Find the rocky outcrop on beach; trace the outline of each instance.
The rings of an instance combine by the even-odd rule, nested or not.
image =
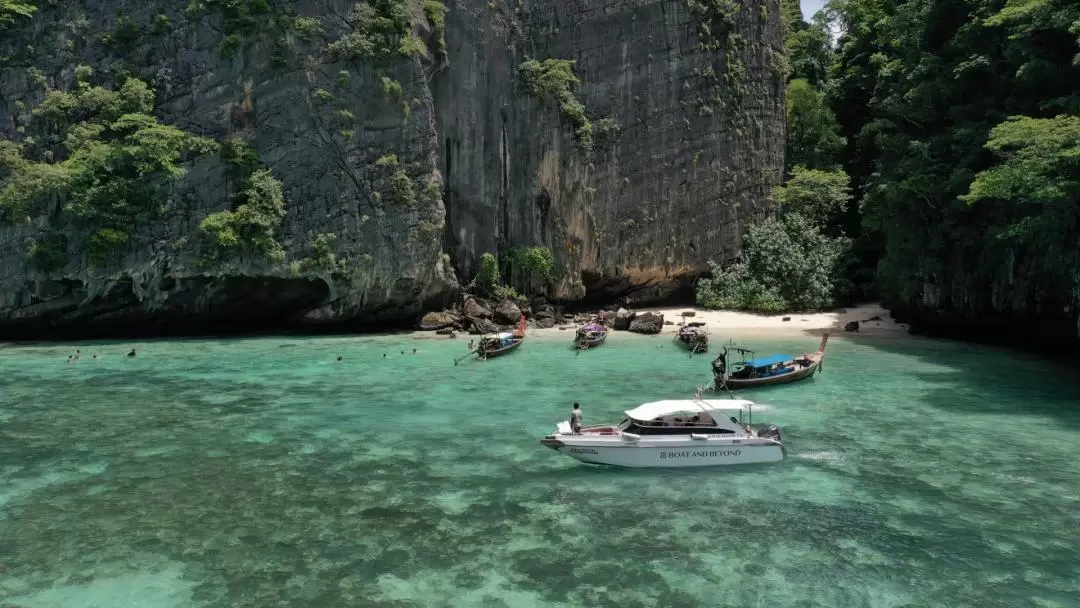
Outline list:
[[[628,330],[636,315],[632,312],[624,308],[619,308],[615,315],[613,325],[614,329],[622,331]]]
[[[502,261],[517,248],[539,247],[550,253],[555,268],[543,291],[559,302],[630,296],[636,303],[664,297],[693,279],[709,261],[734,258],[745,226],[767,212],[767,194],[782,179],[785,123],[781,12],[777,0],[697,5],[671,0],[582,1],[536,0],[497,5],[478,0],[393,0],[373,6],[342,0],[253,2],[36,2],[34,15],[0,22],[0,142],[53,177],[68,154],[54,116],[74,107],[55,96],[122,89],[130,76],[146,83],[153,119],[211,144],[178,161],[182,170],[130,200],[145,207],[103,228],[85,206],[73,206],[64,182],[18,181],[28,192],[0,211],[0,334],[11,338],[344,327],[413,322],[421,312],[449,307],[478,272],[480,256],[490,252]],[[511,318],[495,307],[463,311],[459,326]],[[369,32],[372,21],[357,5],[385,12],[386,31]],[[259,217],[246,203],[259,196],[273,204]],[[552,311],[531,310],[536,320],[557,318]],[[424,326],[447,325],[447,317],[431,317]],[[0,181],[15,179],[0,167]]]
[[[628,331],[636,333],[647,334],[659,334],[663,330],[664,322],[664,315],[656,313],[646,312],[635,316],[629,325]]]

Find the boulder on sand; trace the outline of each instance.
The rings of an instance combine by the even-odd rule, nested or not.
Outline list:
[[[417,324],[418,329],[424,331],[430,331],[439,330],[445,328],[455,328],[460,327],[461,320],[457,315],[444,311],[442,312],[429,312],[421,316]]]
[[[469,334],[497,333],[500,329],[493,322],[487,319],[475,318],[471,318],[470,320]]]
[[[625,330],[629,329],[631,324],[636,317],[636,313],[631,312],[623,308],[619,308],[615,315],[614,324],[614,329],[619,330]]]
[[[537,317],[536,322],[536,327],[543,329],[549,329],[555,327],[555,319],[552,317]]]
[[[661,333],[664,323],[664,315],[656,313],[644,313],[635,316],[629,325],[629,331],[644,334],[657,334]]]
[[[494,318],[496,322],[512,325],[518,323],[522,313],[519,307],[510,299],[504,299],[496,306]]]
[[[484,300],[477,298],[469,297],[464,304],[464,315],[471,318],[488,319],[492,316],[490,308]]]
[[[848,332],[858,332],[860,327],[859,321],[852,321],[845,324],[844,330]]]
[[[555,311],[554,307],[548,304],[546,304],[540,307],[534,307],[534,315],[537,319],[546,318],[555,318]]]

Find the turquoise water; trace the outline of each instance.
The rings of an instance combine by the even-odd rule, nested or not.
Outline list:
[[[452,364],[468,341],[393,337],[140,342],[138,358],[126,359],[131,343],[0,348],[0,606],[29,608],[439,606],[1077,606],[1080,601],[1080,387],[1069,370],[1003,351],[909,338],[830,342],[823,373],[803,384],[744,393],[774,408],[754,418],[781,426],[790,460],[748,468],[683,470],[621,470],[583,465],[540,446],[538,440],[580,400],[587,424],[619,420],[620,412],[650,399],[691,397],[695,385],[709,382],[709,357],[690,358],[663,339],[614,334],[605,346],[576,356],[566,340],[535,338],[506,358]],[[812,350],[817,337],[752,340],[761,352]],[[68,366],[65,358],[77,346],[82,360]]]

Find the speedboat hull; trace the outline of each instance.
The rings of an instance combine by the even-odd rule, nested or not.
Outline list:
[[[642,441],[632,442],[619,438],[609,441],[576,440],[578,436],[552,435],[541,440],[542,444],[562,454],[586,463],[637,468],[679,468],[709,466],[740,465],[781,461],[786,455],[781,443],[760,439],[731,440],[726,438],[715,440],[711,438],[671,441],[662,441],[646,444]]]

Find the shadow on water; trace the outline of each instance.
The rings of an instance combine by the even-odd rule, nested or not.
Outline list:
[[[919,398],[937,408],[950,411],[965,410],[977,413],[1054,416],[1061,423],[1080,428],[1080,376],[1075,368],[1075,361],[1067,362],[1005,347],[970,343],[918,336],[863,336],[856,333],[841,333],[838,338],[858,347],[870,348],[883,353],[911,359],[933,366],[934,370],[917,373],[913,379],[932,388],[919,387]],[[807,331],[806,335],[819,336],[820,332]],[[828,371],[839,371],[834,365]]]

